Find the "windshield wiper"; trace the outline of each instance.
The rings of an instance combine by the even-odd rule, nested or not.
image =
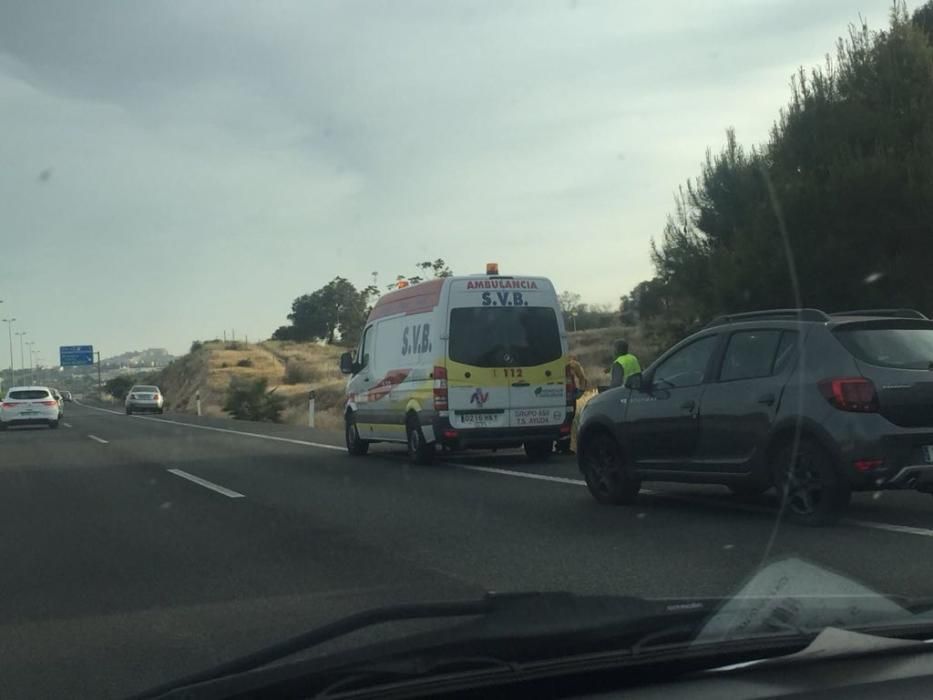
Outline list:
[[[488,594],[484,597],[476,600],[448,602],[424,603],[390,606],[362,611],[248,654],[155,688],[133,697],[138,698],[155,698],[176,690],[208,681],[249,671],[313,648],[327,642],[365,628],[388,622],[465,617],[488,614],[503,596]]]
[[[665,628],[676,631],[678,637],[692,632],[721,601],[658,601],[629,596],[583,596],[562,592],[526,592],[505,594],[489,593],[476,600],[389,606],[355,614],[241,657],[149,690],[134,697],[141,698],[173,697],[197,690],[197,686],[233,680],[269,665],[356,631],[383,623],[431,619],[478,618],[455,628],[414,635],[321,659],[312,659],[304,675],[325,674],[340,669],[355,669],[351,676],[367,670],[366,665],[421,654],[432,656],[439,667],[475,664],[507,671],[514,657],[557,655],[569,650],[593,651],[603,648],[607,641],[635,643],[647,636],[654,638]]]

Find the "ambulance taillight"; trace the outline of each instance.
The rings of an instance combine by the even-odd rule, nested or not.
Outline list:
[[[448,397],[447,372],[445,367],[439,366],[435,366],[433,370],[433,397],[434,409],[438,411],[447,411],[449,406]]]

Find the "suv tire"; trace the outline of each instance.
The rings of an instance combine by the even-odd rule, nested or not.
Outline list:
[[[423,432],[416,418],[412,415],[408,419],[406,423],[406,430],[409,459],[415,464],[420,465],[431,465],[434,459],[435,447],[434,443],[426,443]]]
[[[588,489],[597,502],[610,505],[629,504],[634,502],[641,487],[641,480],[631,475],[623,459],[620,448],[610,436],[603,433],[598,433],[586,441],[581,450],[582,454],[581,466]]]
[[[348,454],[352,456],[363,456],[367,454],[369,449],[370,443],[360,437],[355,417],[352,413],[348,413],[345,420],[345,437]]]
[[[772,467],[782,510],[792,522],[809,526],[820,526],[832,524],[839,518],[849,503],[851,493],[850,486],[837,471],[831,457],[824,448],[811,439],[801,438],[795,454],[793,441],[788,441],[776,452]]]

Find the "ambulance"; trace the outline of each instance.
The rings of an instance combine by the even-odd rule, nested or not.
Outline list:
[[[403,280],[396,289],[382,296],[372,309],[355,353],[344,353],[340,360],[341,371],[348,376],[345,417],[347,451],[353,456],[365,455],[373,442],[405,443],[413,463],[430,464],[438,446],[450,450],[523,447],[531,460],[546,459],[556,441],[569,435],[574,409],[572,376],[567,365],[568,342],[554,285],[544,277],[499,275],[497,264],[489,264],[486,275],[446,277],[409,285]]]

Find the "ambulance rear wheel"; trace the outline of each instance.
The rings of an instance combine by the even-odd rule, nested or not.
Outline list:
[[[527,456],[531,461],[543,461],[549,458],[553,451],[553,445],[552,441],[546,440],[544,441],[533,441],[524,443],[524,449]]]
[[[415,416],[410,416],[406,425],[408,450],[409,458],[413,463],[420,465],[429,465],[433,462],[435,451],[435,447],[434,443],[426,443],[423,432]]]
[[[367,454],[369,449],[370,443],[360,437],[354,414],[348,413],[345,424],[345,432],[347,451],[352,456],[362,456]]]

